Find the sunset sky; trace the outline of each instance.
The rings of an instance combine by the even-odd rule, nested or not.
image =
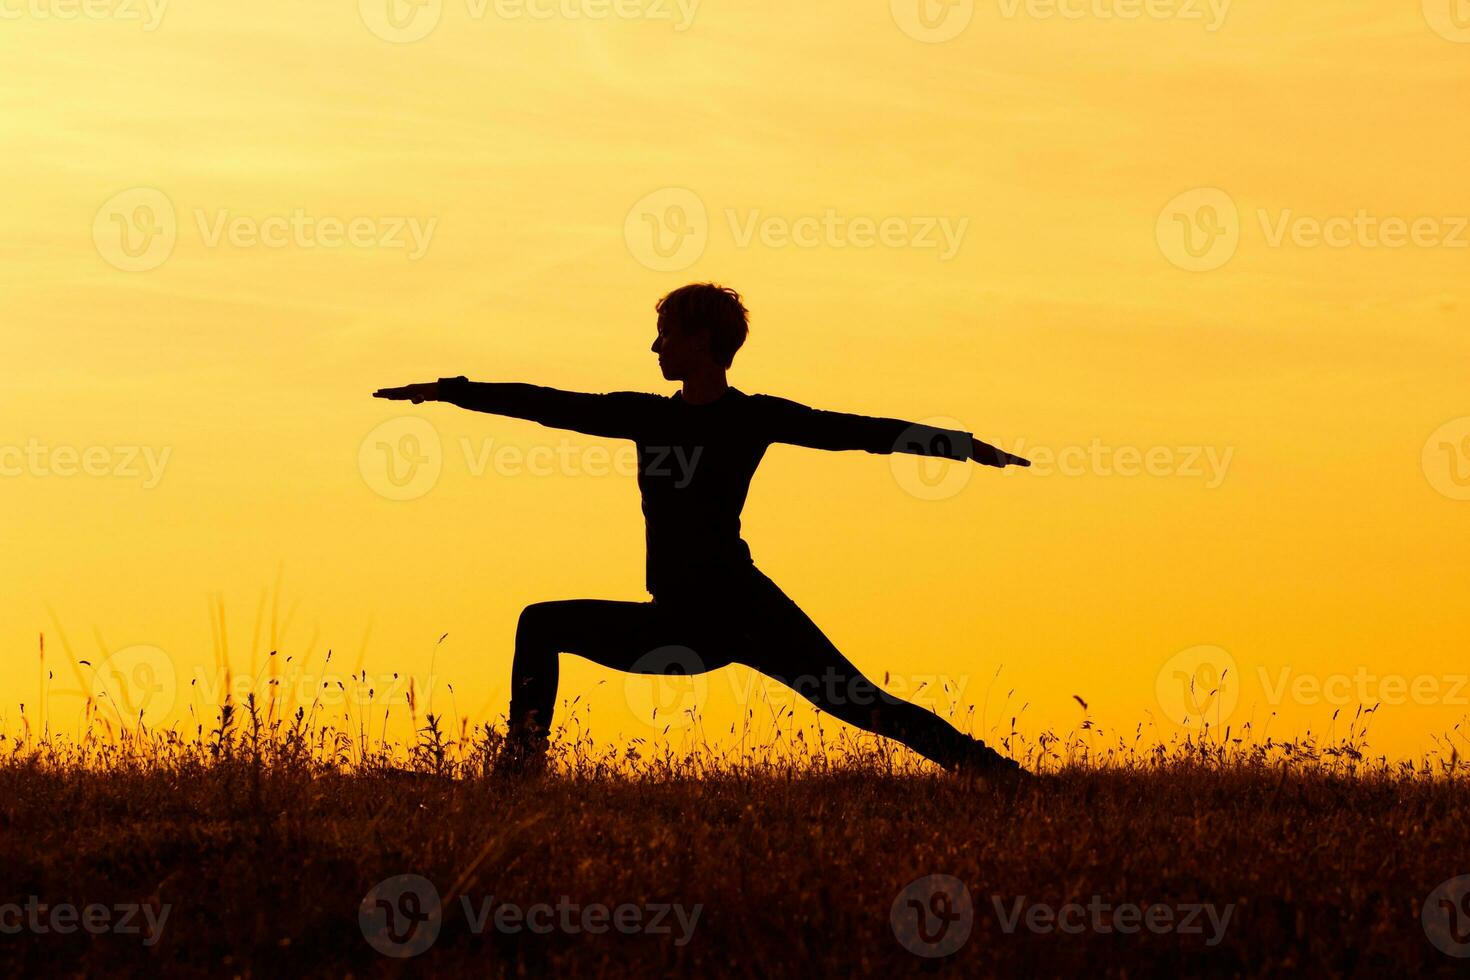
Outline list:
[[[479,723],[504,713],[515,618],[530,601],[582,597],[644,599],[641,513],[623,444],[440,406],[374,401],[373,389],[451,375],[580,389],[672,392],[652,358],[653,301],[677,284],[714,279],[743,292],[753,320],[730,382],[823,408],[950,423],[1038,462],[1022,473],[774,446],[753,485],[743,527],[757,562],[857,664],[901,694],[949,677],[983,737],[1017,713],[1026,733],[1099,725],[1098,746],[1143,724],[1178,733],[1187,683],[1228,671],[1224,698],[1199,705],[1218,721],[1278,737],[1343,728],[1359,702],[1382,702],[1369,739],[1377,752],[1418,757],[1470,713],[1470,356],[1469,11],[1446,2],[1178,2],[778,3],[562,0],[202,4],[133,0],[0,0],[0,179],[6,189],[0,381],[0,490],[7,561],[0,568],[0,730],[17,732],[43,697],[51,729],[74,732],[91,666],[168,685],[163,723],[184,718],[215,669],[219,614],[235,673],[264,673],[271,642],[310,678],[436,676],[434,708]],[[601,737],[680,737],[648,721],[648,686],[565,657],[562,686]],[[727,731],[750,679],[736,668],[706,678],[707,732]]]

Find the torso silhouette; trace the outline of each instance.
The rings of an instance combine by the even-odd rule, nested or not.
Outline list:
[[[740,517],[751,480],[768,446],[776,442],[829,450],[862,450],[873,453],[904,452],[968,460],[971,435],[899,420],[817,410],[780,397],[746,394],[732,387],[714,401],[700,405],[687,404],[678,392],[671,397],[639,392],[581,393],[517,383],[485,383],[443,378],[440,399],[468,409],[533,420],[552,427],[636,442],[639,482],[646,532],[646,586],[658,602],[711,594],[711,584],[736,582],[752,565],[751,551],[740,535]]]

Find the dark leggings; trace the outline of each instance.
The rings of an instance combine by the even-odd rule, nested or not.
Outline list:
[[[886,693],[866,677],[833,645],[809,617],[766,576],[752,567],[734,585],[722,586],[718,602],[699,600],[639,602],[582,599],[542,602],[528,606],[520,617],[515,642],[510,709],[511,733],[523,738],[550,731],[559,677],[559,653],[572,653],[606,667],[641,674],[695,674],[733,664],[746,665],[795,689],[816,707],[860,729],[894,739],[946,768],[962,760],[975,742],[935,713]]]

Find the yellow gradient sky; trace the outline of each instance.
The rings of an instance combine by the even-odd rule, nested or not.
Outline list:
[[[380,691],[399,673],[439,677],[435,707],[482,722],[503,712],[515,617],[529,601],[576,596],[644,599],[637,487],[594,453],[618,444],[443,407],[374,402],[372,389],[451,374],[590,390],[669,390],[650,356],[653,300],[683,281],[716,279],[746,293],[753,328],[732,383],[827,408],[920,419],[948,417],[995,443],[1058,457],[1028,473],[895,471],[885,457],[774,447],[753,486],[744,524],[757,561],[859,665],[898,688],[948,676],[966,704],[989,699],[987,727],[1026,703],[1022,729],[1175,730],[1184,677],[1230,668],[1219,720],[1284,735],[1327,729],[1336,707],[1381,700],[1372,746],[1417,756],[1470,712],[1470,562],[1469,229],[1469,11],[1418,3],[1155,3],[1135,18],[1128,0],[930,6],[882,2],[533,4],[166,4],[99,0],[78,16],[65,0],[0,0],[0,179],[4,188],[0,411],[5,561],[0,567],[1,728],[15,732],[43,695],[53,728],[75,731],[80,685],[56,630],[94,667],[121,649],[116,676],[172,677],[167,718],[183,718],[213,666],[218,609],[236,671],[263,670],[262,596],[280,584],[277,645],[306,676],[338,678],[360,664]],[[637,686],[582,663],[562,675],[600,736],[655,736]],[[408,501],[372,460],[417,445],[439,475]],[[729,727],[746,683],[728,671],[708,679],[709,731]],[[554,454],[539,472],[516,471],[502,450]],[[51,691],[41,695],[36,636],[46,632]],[[356,227],[355,242],[333,243],[331,222]]]

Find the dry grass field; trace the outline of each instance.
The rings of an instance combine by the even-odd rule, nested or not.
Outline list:
[[[417,744],[395,746],[296,718],[268,721],[252,705],[227,706],[194,733],[119,731],[75,741],[23,733],[0,742],[0,965],[7,975],[389,975],[427,971],[485,976],[584,975],[885,976],[941,972],[968,975],[1449,975],[1465,971],[1470,904],[1452,879],[1470,872],[1470,779],[1457,757],[1417,766],[1371,758],[1359,719],[1333,744],[1264,742],[1200,733],[1143,749],[1136,740],[1099,751],[1096,735],[1004,745],[1046,776],[1022,786],[992,786],[943,775],[864,737],[813,747],[817,737],[788,731],[738,753],[606,746],[568,732],[550,772],[534,778],[496,773],[500,734],[491,726],[446,733],[438,716],[420,719]]]

